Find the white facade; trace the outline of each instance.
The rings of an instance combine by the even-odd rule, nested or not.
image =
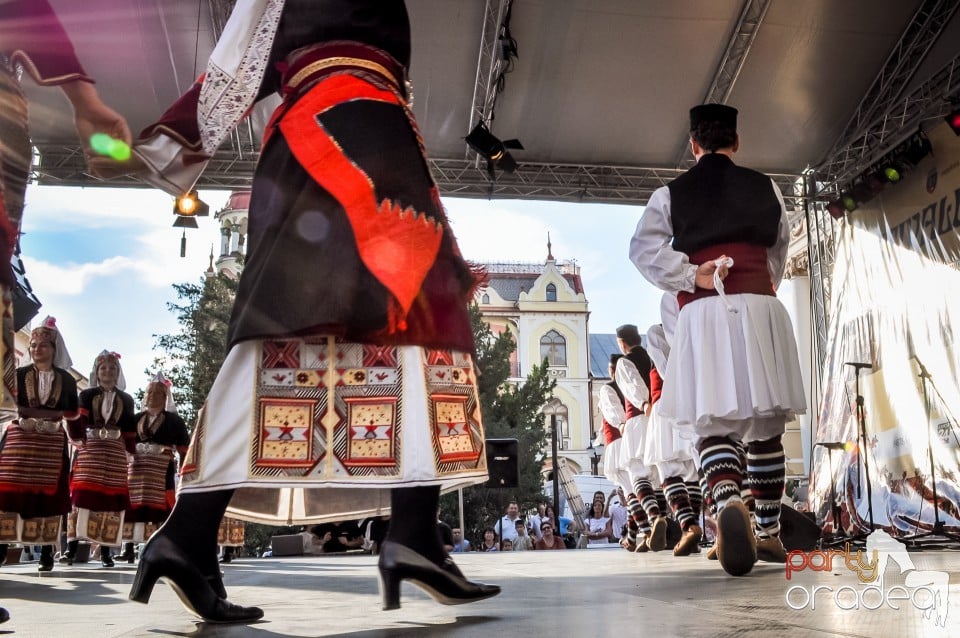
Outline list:
[[[539,365],[546,356],[549,362],[548,373],[558,381],[552,396],[562,404],[557,411],[559,454],[566,458],[575,474],[591,467],[588,449],[591,441],[591,385],[589,361],[588,303],[582,287],[578,266],[573,262],[558,262],[550,255],[544,264],[484,264],[489,274],[489,285],[478,290],[476,296],[482,315],[496,333],[507,331],[515,338],[516,350],[512,359],[511,381],[522,382],[533,365]]]

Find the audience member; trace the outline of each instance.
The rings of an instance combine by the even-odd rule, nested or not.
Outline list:
[[[492,528],[486,528],[483,532],[483,539],[477,551],[484,552],[489,552],[498,551],[498,545],[497,543],[498,539],[496,534]]]
[[[464,538],[460,527],[456,527],[452,529],[453,546],[452,553],[462,553],[471,551],[472,547],[470,541]]]
[[[541,525],[542,538],[535,543],[534,549],[539,550],[567,549],[563,539],[554,535],[553,524],[545,521]]]
[[[528,535],[526,527],[523,521],[518,520],[515,524],[517,535],[513,542],[513,550],[518,551],[533,550],[533,541],[530,535]]]

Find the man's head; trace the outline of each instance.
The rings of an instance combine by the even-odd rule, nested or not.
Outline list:
[[[615,377],[616,368],[618,362],[624,355],[620,353],[612,353],[610,356],[608,368],[609,377],[612,379]]]
[[[620,348],[623,354],[629,353],[632,348],[641,344],[640,335],[637,326],[632,324],[625,324],[620,326],[616,329],[617,341]]]
[[[458,527],[456,527],[451,529],[452,536],[455,542],[460,542],[462,539],[462,530]]]
[[[518,517],[519,513],[519,507],[517,501],[512,501],[508,504],[506,513],[509,518],[514,519]]]
[[[716,152],[723,149],[732,152],[737,152],[739,141],[737,130],[737,109],[723,104],[704,104],[690,108],[690,127],[691,149],[695,157],[699,158],[703,154]]]

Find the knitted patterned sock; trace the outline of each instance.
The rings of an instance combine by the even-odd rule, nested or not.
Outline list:
[[[747,454],[747,483],[750,488],[756,503],[755,513],[758,537],[763,538],[779,534],[780,524],[781,499],[784,492],[785,474],[785,456],[780,435],[767,440],[749,442]]]
[[[648,518],[651,519],[659,517],[661,513],[653,487],[650,481],[645,478],[635,480],[634,488],[641,505]]]
[[[642,507],[638,498],[634,493],[630,493],[627,497],[627,506],[629,515],[636,523],[639,531],[644,534],[648,534],[650,530],[650,525],[646,514]]]
[[[708,437],[700,442],[698,449],[701,457],[701,464],[719,511],[730,501],[742,502],[740,493],[743,476],[743,469],[741,465],[739,452],[733,441],[728,437]]]
[[[699,483],[696,481],[686,481],[685,484],[691,508],[695,517],[699,520],[702,511],[703,499]]]
[[[706,513],[715,517],[717,512],[716,504],[711,491],[705,474],[704,474],[702,469],[698,470],[701,496],[706,509]]]
[[[690,499],[687,490],[686,485],[680,476],[664,478],[663,485],[663,489],[667,500],[676,520],[680,525],[682,530],[686,530],[689,526],[697,524],[698,520],[691,506]]]
[[[654,491],[660,511],[665,513],[671,511],[665,493],[663,486],[660,487],[656,488]]]
[[[741,499],[751,514],[755,514],[755,500],[746,475],[741,485]],[[747,465],[747,445],[738,439],[735,443],[740,451],[740,458],[741,466],[746,471]]]

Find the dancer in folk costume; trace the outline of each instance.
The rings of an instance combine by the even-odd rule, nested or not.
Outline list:
[[[81,392],[79,398],[79,418],[68,426],[69,437],[77,449],[73,462],[70,481],[70,491],[73,508],[68,518],[68,547],[60,562],[72,563],[80,540],[88,540],[99,544],[101,561],[104,567],[113,567],[112,547],[120,545],[124,514],[130,505],[127,481],[127,451],[132,445],[135,430],[133,398],[125,392],[126,383],[117,353],[104,350],[96,358],[90,376],[90,387]]]
[[[629,474],[621,460],[622,429],[626,421],[625,407],[625,399],[615,380],[615,373],[618,361],[625,355],[611,353],[607,372],[612,380],[600,387],[598,404],[602,419],[602,428],[598,438],[602,437],[604,448],[601,464],[603,475],[620,488],[625,496],[630,494],[636,501]],[[635,551],[637,539],[638,524],[633,516],[628,516],[626,536],[623,540],[623,546],[630,551]]]
[[[758,554],[774,560],[786,560],[779,536],[779,513],[784,484],[785,461],[781,439],[787,418],[806,409],[796,345],[788,313],[774,295],[783,273],[789,240],[789,226],[782,195],[769,176],[733,164],[732,155],[739,149],[736,108],[709,103],[690,110],[691,148],[698,164],[652,195],[630,244],[630,258],[647,279],[665,291],[677,293],[680,309],[661,401],[662,414],[695,431],[701,463],[718,506],[718,558],[725,571],[735,576],[750,572]],[[740,494],[744,473],[756,501],[756,536]],[[737,450],[738,439],[747,445],[746,472]]]
[[[130,494],[130,507],[125,516],[123,538],[127,544],[123,557],[130,563],[134,562],[133,545],[147,541],[152,533],[167,519],[175,504],[177,458],[184,459],[189,443],[189,435],[186,425],[177,412],[169,382],[159,372],[147,386],[144,399],[144,409],[133,416],[134,430],[133,443],[127,469],[127,478]]]
[[[269,123],[252,186],[248,250],[229,330],[230,350],[202,410],[182,473],[181,491],[174,512],[145,548],[130,598],[146,603],[158,576],[175,582],[195,612],[209,620],[243,623],[261,617],[260,609],[239,607],[218,596],[207,580],[220,578],[216,555],[217,528],[224,512],[245,520],[307,524],[394,512],[379,559],[384,609],[399,607],[400,580],[410,579],[447,604],[471,602],[497,594],[500,588],[467,581],[446,554],[437,533],[436,514],[440,491],[484,482],[487,475],[473,359],[474,343],[467,309],[476,277],[459,253],[430,173],[408,101],[407,72],[410,56],[410,26],[401,0],[242,0],[237,3],[203,77],[137,143],[135,164],[149,167],[145,178],[176,194],[191,190],[206,161],[258,98],[279,92],[284,98]]]
[[[617,328],[616,332],[619,346],[624,355],[617,363],[615,379],[625,399],[624,405],[626,420],[623,430],[623,442],[621,446],[621,466],[629,473],[634,498],[628,497],[628,510],[638,520],[639,533],[636,551],[641,552],[663,550],[666,546],[667,521],[655,495],[655,484],[659,487],[659,478],[655,468],[644,463],[650,403],[650,373],[652,363],[646,350],[642,347],[639,331],[635,325],[626,324]]]
[[[0,443],[0,556],[6,556],[6,543],[15,542],[42,545],[38,571],[51,571],[54,565],[53,546],[60,541],[61,517],[70,511],[68,442],[63,426],[64,420],[78,418],[78,399],[76,382],[68,370],[72,362],[54,318],[47,317],[31,334],[29,349],[30,363],[17,369],[17,390],[19,418],[7,423]]]
[[[670,348],[666,335],[666,325],[675,323],[679,311],[675,295],[667,293],[663,297],[661,304],[661,316],[663,323],[652,326],[647,330],[647,351],[655,365],[651,370],[651,402],[652,406],[645,449],[644,462],[648,465],[655,466],[660,477],[667,502],[683,533],[673,550],[676,556],[685,556],[698,551],[702,532],[699,522],[701,499],[696,465],[693,456],[693,442],[691,433],[674,427],[672,420],[662,415],[658,402],[664,386],[661,371],[666,371]]]

